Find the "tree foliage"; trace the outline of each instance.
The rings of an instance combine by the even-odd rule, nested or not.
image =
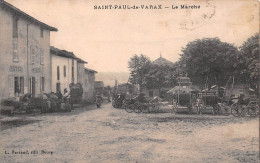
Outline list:
[[[185,70],[193,83],[199,85],[205,84],[207,80],[209,86],[214,84],[223,85],[226,83],[230,75],[233,75],[238,65],[236,61],[237,60],[238,50],[236,47],[228,43],[222,42],[217,38],[206,38],[204,39],[198,39],[194,41],[188,43],[186,47],[182,49],[182,52],[180,62],[185,68]]]
[[[248,39],[248,40],[243,43],[241,47],[239,47],[240,51],[238,59],[239,67],[238,71],[237,73],[240,78],[240,80],[242,83],[246,83],[250,85],[251,87],[255,89],[260,89],[258,88],[259,76],[259,34],[255,34],[255,35],[249,38]]]
[[[176,69],[167,65],[161,65],[163,66],[155,65],[150,65],[150,69],[148,73],[145,75],[144,86],[149,89],[159,89],[159,90],[164,87],[172,87],[176,84],[176,80],[177,76]]]
[[[140,55],[134,55],[130,60],[128,63],[128,67],[130,70],[130,82],[133,84],[139,84],[141,89],[143,89],[142,88],[144,81],[145,73],[146,75],[149,71],[149,68],[151,63],[150,59],[146,56],[142,54]]]

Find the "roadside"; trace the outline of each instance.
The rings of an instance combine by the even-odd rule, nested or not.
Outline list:
[[[87,108],[79,108],[71,113],[56,114],[44,114],[40,116],[32,117],[40,121],[19,127],[11,128],[1,131],[1,152],[16,150],[26,150],[30,151],[37,150],[44,150],[53,152],[53,154],[14,155],[16,154],[5,155],[1,158],[0,162],[68,162],[258,162],[258,118],[225,116],[201,115],[189,115],[183,114],[175,115],[171,113],[145,114],[127,113],[125,110],[112,108],[111,104],[103,104],[101,109],[96,109],[96,106],[90,106]]]

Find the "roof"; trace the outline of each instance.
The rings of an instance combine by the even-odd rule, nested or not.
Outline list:
[[[100,88],[104,87],[104,85],[103,81],[95,81],[94,86],[96,88]]]
[[[75,56],[73,52],[70,52],[65,50],[61,50],[52,46],[50,48],[50,53],[57,56],[63,57],[76,59],[78,62],[83,63],[87,63],[87,62]]]
[[[180,87],[182,86],[178,87],[180,86],[175,86],[175,87],[168,91],[167,93],[176,93],[177,94],[180,90],[180,92],[184,92],[189,93],[187,92],[195,91],[199,92],[200,91],[194,88],[193,88],[189,87],[191,88],[185,87]]]
[[[85,68],[85,71],[89,71],[95,73],[97,73],[97,71],[87,68]]]
[[[83,63],[89,63],[79,58],[77,58],[78,62]]]
[[[58,29],[54,27],[48,25],[38,20],[22,11],[14,6],[3,0],[0,0],[0,4],[1,8],[8,10],[11,12],[16,13],[14,14],[18,15],[27,20],[42,27],[43,28],[47,29],[51,31],[58,31]]]
[[[160,57],[151,63],[159,65],[161,66],[162,65],[168,65],[173,66],[174,65],[173,62],[170,61],[160,56]]]
[[[69,58],[78,59],[73,53],[65,50],[61,50],[52,46],[50,48],[50,53],[58,56]]]

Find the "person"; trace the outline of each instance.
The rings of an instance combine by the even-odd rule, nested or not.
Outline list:
[[[69,98],[70,97],[70,93],[67,89],[66,87],[64,90],[64,97]]]
[[[66,87],[64,90],[64,93],[63,98],[65,103],[68,104],[66,108],[67,111],[71,111],[70,98],[70,93],[67,89]]]
[[[132,99],[132,95],[128,92],[127,91],[125,98],[127,100],[131,100]]]
[[[110,94],[109,93],[107,98],[108,102],[111,102],[110,98]]]
[[[55,94],[54,92],[51,92],[50,96],[51,106],[51,111],[56,111],[58,107],[58,98]]]
[[[142,103],[146,103],[147,101],[145,97],[145,94],[141,92],[139,95],[134,98],[136,100]]]
[[[62,94],[60,90],[57,90],[55,95],[59,98],[57,99],[62,99]]]
[[[100,94],[99,93],[96,97],[96,104],[97,108],[100,108],[101,104],[103,100]]]

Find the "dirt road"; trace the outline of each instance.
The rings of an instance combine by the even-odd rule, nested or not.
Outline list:
[[[104,104],[101,109],[96,109],[93,105],[86,108],[77,108],[70,113],[61,113],[34,115],[18,116],[12,118],[8,117],[1,117],[0,146],[0,162],[257,162],[259,155],[258,143],[259,137],[258,132],[259,128],[258,123],[258,118],[239,118],[231,116],[195,115],[176,115],[166,112],[154,114],[145,114],[127,113],[126,111],[112,108],[110,104]],[[17,127],[13,127],[14,123]]]

